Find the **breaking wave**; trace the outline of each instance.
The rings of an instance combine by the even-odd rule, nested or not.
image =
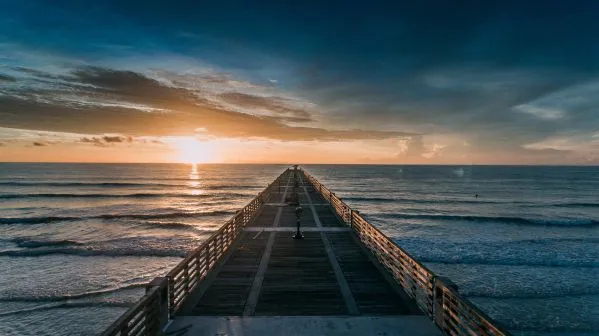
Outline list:
[[[572,268],[599,268],[599,261],[569,260],[529,260],[525,258],[501,259],[493,259],[486,256],[449,256],[436,256],[428,257],[426,256],[417,258],[420,262],[453,265],[490,265],[513,266],[553,267]]]
[[[595,288],[569,288],[567,289],[561,288],[557,291],[549,293],[543,292],[504,292],[490,288],[485,290],[472,290],[465,288],[460,291],[461,294],[470,298],[485,298],[518,299],[544,299],[551,298],[574,297],[590,296],[599,295],[599,291]]]
[[[171,184],[157,183],[140,183],[118,182],[104,182],[100,183],[84,182],[19,182],[13,181],[11,182],[0,182],[0,186],[37,186],[60,187],[68,187],[72,186],[83,187],[169,187],[186,186],[184,185]]]
[[[197,212],[174,212],[150,214],[106,214],[91,216],[76,217],[70,216],[52,216],[30,217],[22,217],[0,218],[0,224],[43,224],[55,222],[60,222],[93,219],[111,220],[126,219],[138,219],[142,220],[153,219],[184,218],[232,215],[235,212],[231,211],[217,210],[219,211]]]
[[[9,181],[11,182],[0,182],[0,186],[40,187],[96,187],[119,188],[150,188],[155,187],[178,188],[207,189],[205,190],[231,190],[264,188],[264,186],[252,185],[200,185],[196,187],[188,184],[155,183],[151,182],[145,183],[123,182],[44,182],[11,181]]]
[[[129,285],[118,287],[86,292],[83,293],[73,294],[42,296],[9,296],[0,297],[0,302],[59,302],[63,301],[89,298],[101,296],[125,290],[139,288],[143,288],[147,283],[135,283]]]
[[[197,195],[186,193],[142,193],[120,194],[105,194],[101,193],[89,194],[54,193],[36,193],[34,194],[0,194],[0,199],[17,199],[40,198],[168,198],[166,197],[175,198],[186,198],[199,199],[215,197],[246,197],[255,196],[255,194],[245,193],[215,193],[197,194]]]
[[[28,308],[5,312],[0,312],[0,316],[4,316],[15,315],[37,311],[41,311],[62,308],[62,309],[69,308],[106,307],[115,307],[128,308],[133,304],[129,302],[92,301],[84,301],[82,302],[69,302],[51,303],[34,307]]]
[[[83,244],[75,241],[67,240],[58,240],[54,241],[50,240],[36,240],[25,238],[16,238],[9,241],[11,241],[21,248],[28,248],[51,247],[63,246],[76,245],[81,245]]]
[[[599,226],[599,220],[587,219],[545,219],[537,218],[535,219],[519,217],[496,216],[489,216],[457,215],[445,215],[423,214],[381,214],[372,217],[400,219],[422,219],[429,220],[452,221],[492,222],[497,223],[497,222],[524,225],[544,226],[583,227],[594,227]]]
[[[98,256],[120,257],[127,256],[140,257],[185,257],[188,253],[199,245],[201,241],[197,238],[172,236],[173,237],[151,236],[145,236],[143,237],[128,237],[82,243],[76,241],[58,240],[54,241],[50,240],[45,241],[26,238],[17,238],[9,240],[17,244],[18,249],[4,250],[0,250],[0,256],[17,257],[30,257],[54,255]]]
[[[108,256],[112,257],[131,256],[160,257],[185,257],[188,252],[182,248],[170,248],[145,248],[141,247],[137,248],[115,248],[107,249],[84,246],[74,247],[48,248],[41,248],[18,250],[14,250],[0,251],[0,256],[21,257],[33,257],[59,254],[66,255],[89,256]]]
[[[585,202],[555,202],[541,203],[535,202],[503,200],[492,200],[474,199],[470,200],[458,199],[439,199],[441,200],[419,198],[421,199],[404,198],[376,197],[359,196],[355,197],[344,197],[343,200],[346,201],[373,202],[390,202],[420,204],[469,204],[473,205],[480,204],[501,204],[516,205],[536,207],[556,206],[559,207],[599,207],[599,203]]]
[[[343,197],[342,199],[345,201],[352,201],[375,202],[390,202],[405,203],[428,204],[496,204],[515,203],[513,202],[498,201],[482,200],[470,200],[448,199],[444,200],[426,199],[400,198],[378,197],[369,197],[365,196],[363,197],[357,196],[359,197]]]

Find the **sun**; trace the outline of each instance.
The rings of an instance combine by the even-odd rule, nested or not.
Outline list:
[[[212,145],[209,143],[200,141],[192,137],[181,137],[181,138],[174,140],[174,145],[177,155],[176,160],[182,163],[188,163],[192,164],[213,162],[214,158],[214,151]]]

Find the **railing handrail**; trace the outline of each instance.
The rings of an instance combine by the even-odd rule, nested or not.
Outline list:
[[[431,270],[416,259],[407,251],[400,246],[394,241],[386,236],[382,231],[372,224],[358,212],[357,211],[352,209],[349,206],[345,205],[349,208],[354,211],[355,215],[352,215],[358,217],[364,221],[365,222],[371,225],[372,229],[376,230],[378,233],[386,237],[389,241],[389,242],[393,244],[407,256],[415,263],[420,267],[424,269],[432,275],[435,276],[434,272],[431,271]]]
[[[128,322],[130,317],[135,315],[149,302],[153,300],[159,289],[154,287],[151,291],[142,296],[140,300],[136,302],[133,306],[128,309],[102,333],[102,336],[107,335],[114,335],[122,330],[123,326]]]
[[[436,275],[368,221],[357,211],[352,209],[329,189],[301,168],[302,172],[315,189],[328,201],[338,215],[358,236],[362,242],[390,272],[395,279],[444,333],[451,335],[485,335],[490,336],[511,335],[495,321],[468,300],[461,296],[451,281]],[[220,228],[176,265],[164,278],[157,278],[148,285],[145,295],[122,315],[103,332],[101,336],[143,336],[156,335],[166,322],[182,305],[188,293],[196,288],[221,257],[230,247],[241,231],[243,227],[253,220],[269,193],[290,170],[286,170],[231,218]],[[424,292],[424,299],[420,297]]]
[[[241,231],[241,228],[253,220],[258,210],[265,200],[271,190],[291,170],[287,169],[279,176],[216,231],[196,248],[188,254],[174,267],[168,273],[165,278],[156,278],[158,285],[149,287],[145,295],[126,311],[100,335],[105,336],[145,336],[156,335],[163,326],[162,323],[169,319],[171,315],[179,308],[185,299],[187,294],[197,287],[203,278],[214,266],[218,260],[227,250]],[[204,263],[201,267],[199,257],[205,254]],[[215,249],[217,255],[211,255],[210,252]],[[154,303],[157,307],[148,307]],[[180,274],[184,273],[184,279]],[[187,273],[191,270],[192,274]]]
[[[306,171],[302,169],[303,174],[321,196],[330,203],[338,216],[362,238],[366,233],[360,231],[356,222],[362,222],[368,226],[368,230],[373,230],[376,234],[384,239],[386,243],[401,251],[411,264],[417,265],[420,269],[427,273],[428,280],[427,289],[430,288],[432,293],[427,293],[427,302],[418,302],[414,288],[406,288],[405,284],[392,272],[393,277],[420,306],[424,304],[427,308],[425,312],[444,333],[450,335],[470,335],[506,336],[512,335],[496,321],[459,293],[456,286],[449,280],[437,275],[413,257],[393,240],[388,238],[383,232],[366,220],[358,211],[353,209],[334,193]],[[394,258],[387,250],[382,251],[372,250],[372,242],[368,241],[366,245],[377,257],[385,267],[390,268],[387,257]],[[466,311],[462,312],[453,310],[453,297],[459,305],[464,305]],[[401,271],[413,265],[400,265],[403,261],[399,260]],[[349,211],[350,218],[348,223],[344,215]],[[421,282],[425,279],[418,278],[411,281]],[[414,273],[407,276],[414,277]],[[375,242],[378,246],[380,242]]]
[[[222,225],[219,229],[214,232],[204,241],[196,248],[190,252],[166,275],[169,276],[175,273],[180,268],[184,266],[186,262],[190,261],[192,259],[199,253],[204,249],[218,236],[226,229],[228,225],[235,221],[239,215],[244,209],[248,207],[257,199],[261,196],[263,192],[261,192],[253,199],[240,210],[236,211],[234,215]]]

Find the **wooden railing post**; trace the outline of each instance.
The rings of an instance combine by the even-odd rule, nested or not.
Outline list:
[[[445,277],[437,276],[433,280],[433,318],[435,323],[442,331],[446,332],[448,328],[447,323],[448,313],[444,306],[445,295],[444,294],[444,288],[451,288],[458,292],[458,286],[449,279]]]
[[[352,209],[325,186],[301,168],[301,172],[308,181],[333,208],[337,215],[341,215],[344,222],[349,225],[359,240],[382,264],[405,291],[445,334],[462,336],[479,335],[506,336],[510,334],[474,305],[458,293],[458,287],[447,278],[437,276],[360,215],[359,211]],[[244,227],[253,220],[262,204],[266,201],[270,192],[276,190],[273,182],[269,187],[238,212],[230,220],[180,263],[163,278],[157,278],[148,284],[145,296],[103,332],[101,336],[155,335],[180,308],[190,291],[194,289],[232,244]],[[289,168],[279,178],[278,184],[284,177],[288,183],[297,174]]]
[[[169,279],[166,277],[158,277],[149,282],[146,286],[146,293],[150,292],[153,288],[158,288],[158,292],[159,296],[156,302],[156,308],[153,315],[149,315],[146,319],[146,330],[157,333],[161,329],[165,326],[169,319]],[[153,324],[159,330],[153,330]]]

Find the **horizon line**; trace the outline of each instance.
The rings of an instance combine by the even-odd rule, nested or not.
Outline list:
[[[523,166],[538,167],[542,166],[569,167],[599,167],[597,164],[559,164],[521,163],[523,164],[507,163],[479,164],[477,163],[466,164],[454,163],[346,163],[342,162],[334,163],[296,163],[276,162],[205,162],[201,163],[175,162],[91,162],[87,161],[83,162],[69,161],[0,161],[0,164],[107,164],[124,164],[139,165],[144,164],[159,165],[159,164],[168,165],[253,165],[328,165],[383,166],[516,166]]]

